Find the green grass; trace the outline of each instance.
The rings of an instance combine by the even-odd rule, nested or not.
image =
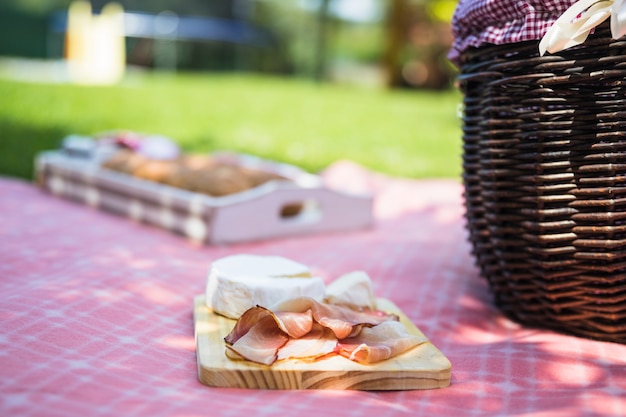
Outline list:
[[[182,74],[174,75],[150,73],[130,78],[115,87],[102,87],[35,83],[0,80],[0,175],[32,178],[34,156],[41,150],[57,148],[63,137],[72,133],[89,135],[108,130],[121,129],[165,135],[177,141],[184,150],[191,152],[210,152],[216,150],[239,151],[298,165],[311,172],[318,172],[336,160],[350,159],[371,169],[391,175],[415,178],[438,177],[459,177],[461,170],[461,134],[456,109],[461,96],[454,90],[443,92],[392,91],[370,88],[321,84],[300,80],[238,74]]]

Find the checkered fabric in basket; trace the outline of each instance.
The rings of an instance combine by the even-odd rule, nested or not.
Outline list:
[[[477,47],[487,44],[499,45],[540,39],[559,16],[573,4],[575,0],[460,0],[454,15],[452,23],[454,38],[453,46],[448,57],[454,62],[458,62],[460,55],[470,47]]]

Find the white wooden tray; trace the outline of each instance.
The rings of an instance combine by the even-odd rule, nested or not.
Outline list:
[[[221,197],[213,197],[180,189],[102,168],[99,162],[91,158],[78,156],[60,150],[43,152],[36,156],[36,177],[41,188],[53,194],[161,227],[183,235],[195,241],[210,244],[225,244],[315,233],[345,231],[366,228],[372,225],[373,219],[372,209],[373,197],[368,194],[355,194],[326,187],[320,177],[302,171],[292,165],[280,164],[247,155],[228,154],[243,165],[279,173],[290,180],[274,180],[249,190]],[[303,209],[295,216],[281,215],[283,207],[299,203]]]

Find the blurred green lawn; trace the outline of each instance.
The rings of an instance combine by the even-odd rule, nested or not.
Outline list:
[[[216,150],[239,151],[298,165],[311,172],[318,172],[336,160],[350,159],[373,170],[392,175],[414,178],[459,177],[461,170],[461,133],[456,111],[461,95],[455,90],[441,92],[403,91],[316,83],[302,80],[243,74],[182,74],[148,73],[127,79],[118,86],[104,87],[38,83],[0,80],[0,174],[32,179],[34,156],[41,150],[57,148],[63,137],[72,133],[90,135],[103,131],[118,129],[165,135],[175,140],[188,152],[210,152]]]

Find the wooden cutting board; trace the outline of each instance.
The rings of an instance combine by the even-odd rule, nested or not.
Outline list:
[[[378,299],[378,309],[397,314],[409,332],[423,338],[424,343],[392,359],[371,365],[363,365],[340,356],[332,356],[313,362],[290,360],[277,362],[270,366],[239,360],[232,360],[226,357],[224,337],[233,329],[235,321],[213,313],[206,305],[204,295],[197,295],[194,300],[195,337],[197,353],[198,375],[200,382],[211,387],[220,387],[266,389],[323,389],[346,390],[404,390],[442,388],[450,385],[451,363],[393,303],[385,299]]]

